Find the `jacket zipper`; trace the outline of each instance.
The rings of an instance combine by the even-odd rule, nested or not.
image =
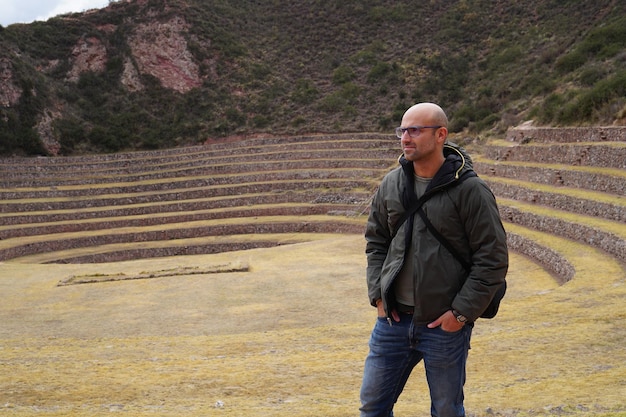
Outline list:
[[[461,171],[465,165],[465,157],[459,151],[452,147],[449,147],[454,151],[461,157],[462,161],[461,165],[456,171],[453,179],[443,184],[438,185],[429,190],[425,195],[437,192],[440,190],[445,188],[456,181],[459,180]],[[400,271],[404,265],[404,259],[401,268],[394,274],[393,280],[392,278],[387,289],[383,294],[384,299],[384,305],[388,305],[386,306],[389,307],[388,291],[392,286]],[[387,321],[389,326],[393,326],[393,321],[391,315],[391,311],[386,311],[387,317]],[[403,257],[406,259],[406,252]]]

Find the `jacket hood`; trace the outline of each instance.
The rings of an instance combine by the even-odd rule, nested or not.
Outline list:
[[[468,152],[462,147],[452,142],[445,142],[443,149],[445,160],[444,164],[435,177],[440,177],[446,174],[452,174],[456,180],[466,171],[469,170],[473,171],[473,162]],[[414,171],[412,162],[408,161],[402,153],[398,160],[406,174],[413,174]]]
[[[462,147],[452,142],[446,142],[444,145],[443,152],[446,159],[450,155],[456,155],[460,156],[463,161],[465,168],[473,169],[473,162],[471,157],[467,151]]]
[[[474,176],[476,175],[473,169],[473,165],[471,157],[463,147],[451,142],[446,142],[443,148],[443,152],[445,159],[444,163],[430,183],[427,189],[427,193],[431,189],[456,183],[463,177],[467,175]],[[414,177],[414,170],[413,163],[401,155],[399,158],[399,162],[405,174],[408,184],[403,193],[403,203],[405,207],[410,207],[417,199],[413,191]]]

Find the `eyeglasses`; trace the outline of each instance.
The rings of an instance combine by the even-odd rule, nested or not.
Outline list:
[[[415,138],[419,136],[421,133],[422,129],[429,129],[427,128],[438,129],[442,127],[443,126],[411,126],[407,127],[397,127],[395,130],[396,135],[400,140],[405,132],[409,132],[408,133],[411,138]]]

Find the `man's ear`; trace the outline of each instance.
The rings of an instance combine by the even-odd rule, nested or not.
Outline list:
[[[442,127],[437,130],[437,141],[444,144],[447,139],[448,134],[448,130],[446,127]]]

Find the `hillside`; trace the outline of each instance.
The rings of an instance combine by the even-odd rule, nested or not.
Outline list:
[[[113,2],[104,9],[60,16],[46,21],[0,27],[0,155],[62,155],[142,149],[156,149],[203,143],[206,139],[237,135],[391,131],[409,105],[418,101],[437,101],[451,114],[451,131],[472,134],[503,133],[507,128],[532,119],[537,125],[564,126],[626,124],[626,3],[614,0],[509,2],[500,0],[446,1],[415,4],[383,0],[289,2],[284,0],[258,2],[239,0],[130,0]]]

